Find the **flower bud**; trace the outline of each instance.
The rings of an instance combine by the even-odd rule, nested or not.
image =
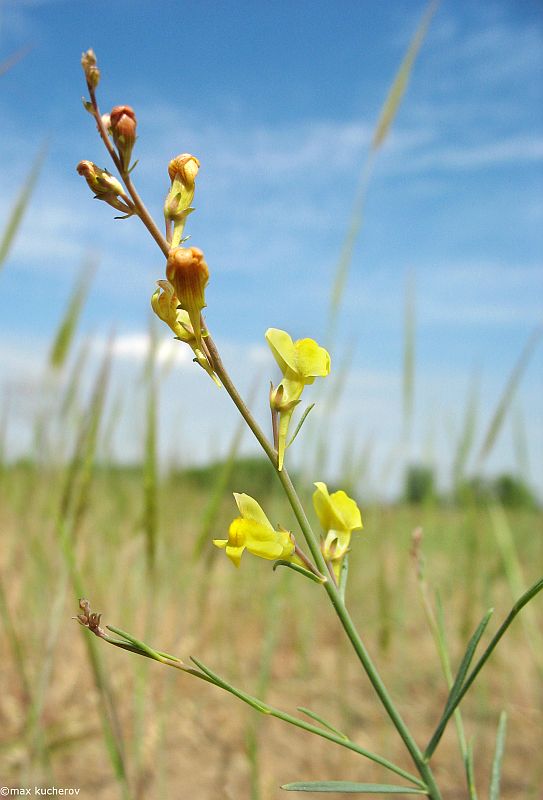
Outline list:
[[[209,270],[202,251],[195,247],[184,248],[180,247],[170,249],[168,257],[166,271],[166,277],[173,287],[181,308],[187,312],[192,326],[197,344],[201,348],[201,310],[206,306],[204,291],[209,279]]]
[[[93,90],[97,88],[100,78],[100,72],[98,68],[95,54],[93,50],[90,49],[82,54],[81,62],[88,87]]]
[[[164,204],[164,214],[166,222],[174,222],[174,227],[171,242],[172,247],[178,246],[181,242],[187,216],[194,210],[191,206],[195,189],[195,179],[199,169],[200,163],[197,158],[189,154],[182,154],[171,160],[168,166],[168,172],[172,183]]]
[[[127,196],[120,182],[106,170],[100,168],[92,162],[87,160],[82,160],[76,167],[78,173],[86,179],[88,185],[93,192],[96,199],[103,200],[116,209],[125,214],[132,215],[134,212],[131,202]]]
[[[129,168],[132,151],[136,140],[136,119],[134,110],[129,106],[121,105],[113,108],[110,114],[110,125],[111,133],[119,154],[124,171]]]
[[[199,160],[194,156],[190,154],[181,154],[170,161],[168,167],[168,172],[172,183],[178,178],[184,185],[194,187],[195,179],[200,166]]]

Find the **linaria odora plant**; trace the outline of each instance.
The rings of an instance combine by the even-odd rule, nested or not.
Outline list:
[[[515,616],[543,587],[541,578],[518,600],[471,672],[470,665],[491,614],[487,614],[473,635],[434,732],[424,750],[415,741],[368,652],[344,601],[348,569],[344,559],[349,549],[353,532],[362,529],[361,513],[355,501],[342,490],[330,494],[325,483],[317,482],[312,501],[323,532],[321,538],[315,533],[284,464],[287,436],[293,411],[299,403],[305,387],[330,373],[330,356],[326,350],[310,338],[293,341],[287,332],[269,327],[265,336],[283,376],[279,384],[271,388],[272,442],[268,438],[241,397],[224,364],[202,315],[209,272],[202,250],[196,247],[184,247],[183,230],[192,207],[200,161],[187,153],[169,161],[170,186],[164,206],[164,235],[148,212],[133,183],[129,164],[136,137],[136,118],[133,109],[125,105],[116,106],[110,115],[101,116],[96,97],[100,74],[93,50],[83,53],[82,64],[90,97],[83,105],[94,118],[101,139],[119,174],[120,181],[90,161],[81,161],[77,167],[96,197],[129,216],[139,216],[166,260],[166,280],[160,279],[150,302],[154,311],[179,340],[192,348],[195,360],[216,382],[222,384],[275,469],[277,475],[307,545],[309,555],[304,554],[290,532],[281,528],[275,529],[256,500],[243,493],[234,494],[240,514],[230,525],[227,539],[213,540],[237,567],[244,551],[287,567],[311,579],[324,589],[358,660],[389,719],[406,748],[417,774],[359,745],[311,712],[319,726],[283,712],[229,684],[226,680],[193,658],[193,666],[167,653],[156,650],[120,629],[107,627],[117,638],[110,636],[100,625],[100,616],[92,613],[88,602],[81,600],[78,622],[109,643],[180,670],[227,691],[260,712],[267,714],[364,756],[402,779],[402,784],[356,784],[341,781],[312,784],[291,784],[283,788],[291,790],[409,794],[425,795],[432,800],[442,800],[430,761],[448,722]],[[465,766],[470,800],[474,798],[472,762]],[[501,766],[495,759],[494,772]]]

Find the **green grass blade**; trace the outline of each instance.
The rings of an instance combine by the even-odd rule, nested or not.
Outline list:
[[[380,115],[372,142],[373,151],[379,149],[386,139],[405,93],[415,61],[426,35],[432,18],[437,9],[439,3],[434,1],[430,3],[416,32],[410,44],[406,54],[395,77],[383,106]]]
[[[90,261],[83,266],[74,289],[67,305],[65,313],[55,336],[49,357],[49,363],[52,368],[58,370],[62,368],[67,358],[88,293],[96,267],[94,261]]]
[[[0,236],[0,270],[8,255],[28,205],[37,180],[45,159],[46,151],[44,147],[38,154],[27,178],[12,209],[5,230]]]
[[[281,785],[282,790],[290,791],[324,793],[363,794],[397,794],[424,795],[428,793],[425,790],[416,788],[382,784],[357,783],[348,781],[313,781],[309,782],[298,782]]]
[[[491,420],[490,424],[481,446],[478,457],[478,466],[481,467],[493,448],[502,427],[523,374],[538,343],[543,333],[543,328],[538,328],[531,335],[521,353],[508,379]]]
[[[507,721],[507,714],[503,710],[500,715],[497,732],[495,750],[491,774],[491,780],[489,792],[489,800],[499,800],[500,796],[500,788],[502,765],[504,753]]]
[[[459,486],[464,476],[466,467],[475,439],[477,424],[479,401],[479,396],[480,374],[476,371],[473,375],[469,389],[465,407],[462,428],[457,444],[452,466],[453,478],[453,485],[455,488]]]
[[[493,505],[489,510],[493,533],[503,561],[505,572],[510,589],[512,597],[518,596],[522,591],[522,587],[526,585],[520,558],[517,549],[514,536],[503,508],[499,505]],[[541,677],[543,678],[543,637],[533,610],[530,606],[525,611],[522,617],[522,622],[528,646],[532,653],[535,665]]]
[[[470,800],[477,800],[477,795],[475,781],[474,763],[473,746],[473,742],[470,742],[467,749],[465,761],[465,766],[467,778],[469,796]]]

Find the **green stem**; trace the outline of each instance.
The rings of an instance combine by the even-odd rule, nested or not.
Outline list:
[[[200,661],[193,658],[194,662],[203,673],[201,677],[205,676],[219,687],[235,696],[263,713],[281,720],[314,734],[318,735],[368,758],[378,764],[422,787],[427,788],[423,782],[407,771],[384,758],[361,747],[345,737],[323,728],[314,725],[278,709],[230,685]]]
[[[338,617],[368,677],[388,715],[402,739],[428,789],[429,796],[434,800],[440,800],[441,795],[433,777],[432,772],[423,755],[393,702],[357,631],[336,585],[331,580],[323,584]],[[278,470],[277,463],[277,453],[272,446],[240,396],[225,368],[210,334],[206,340],[215,371],[223,385],[273,465],[305,538],[312,556],[317,567],[322,574],[327,574],[327,566],[321,550],[319,541],[312,529],[303,507],[286,469]]]

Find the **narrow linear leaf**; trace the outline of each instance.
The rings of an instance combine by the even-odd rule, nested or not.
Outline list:
[[[223,679],[194,657],[190,657],[194,664],[218,686],[229,692],[243,701],[261,713],[270,714],[271,710],[268,706],[257,699],[237,689]]]
[[[450,717],[453,709],[458,705],[457,699],[461,691],[470,665],[473,659],[476,649],[492,615],[494,609],[489,609],[479,624],[474,633],[469,641],[466,651],[460,665],[455,679],[451,687],[445,706],[443,713],[425,753],[425,756],[429,758],[434,751],[440,739],[447,721]]]
[[[426,759],[430,758],[440,740],[447,723],[456,708],[460,703],[495,648],[515,618],[525,605],[537,595],[543,588],[543,576],[531,586],[516,602],[475,666],[463,684],[455,699],[454,703],[448,703],[443,715],[424,754]]]
[[[496,739],[495,752],[492,767],[491,780],[489,794],[489,800],[499,800],[500,794],[500,787],[502,764],[504,752],[507,720],[507,714],[503,710],[500,715]]]
[[[427,790],[393,785],[357,783],[346,781],[316,781],[314,782],[298,782],[281,785],[282,790],[290,791],[330,793],[375,794],[408,794],[423,795],[427,794]]]
[[[325,719],[316,713],[307,708],[303,707],[297,707],[298,711],[315,720],[334,733],[347,741],[349,738],[348,736],[335,727]]]
[[[28,205],[44,161],[46,153],[45,147],[43,147],[37,156],[27,178],[13,207],[5,229],[3,233],[0,237],[0,269],[8,255],[19,227],[21,223],[26,209]]]
[[[438,1],[430,3],[414,36],[392,84],[382,109],[372,143],[372,147],[375,151],[382,145],[388,134],[406,90],[412,69],[427,32],[431,20],[438,6]]]
[[[315,402],[306,408],[297,426],[293,435],[288,443],[287,442],[286,448],[288,449],[292,444],[296,438],[302,427],[308,415],[315,405]]]
[[[453,702],[455,698],[462,686],[473,658],[479,642],[488,624],[493,613],[494,609],[490,608],[482,619],[471,638],[469,642],[464,656],[459,667],[458,671],[450,692],[446,707]]]

